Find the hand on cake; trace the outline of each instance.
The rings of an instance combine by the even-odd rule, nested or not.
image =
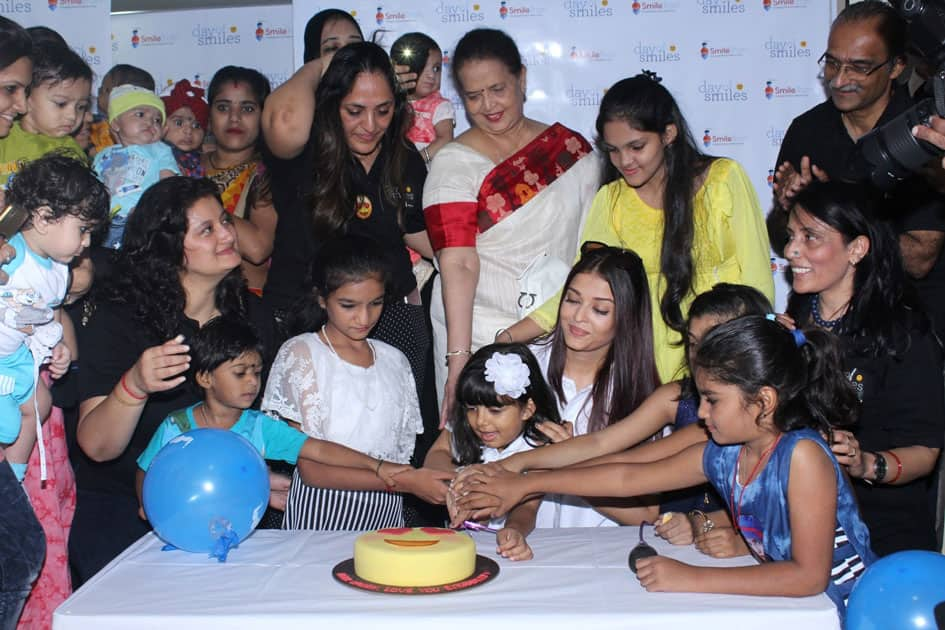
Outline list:
[[[505,474],[510,472],[517,473],[520,471],[510,469],[503,466],[501,462],[489,462],[491,463],[475,464],[463,467],[457,470],[457,475],[452,485],[455,487],[472,478],[473,480],[477,475],[495,476]]]
[[[515,561],[529,560],[533,558],[533,553],[526,541],[526,537],[518,530],[510,527],[506,527],[498,531],[496,535],[497,547],[497,553],[505,558]]]
[[[453,479],[455,473],[427,468],[415,469],[407,465],[403,470],[395,472],[392,476],[393,484],[397,491],[413,494],[424,501],[435,504],[445,504],[449,480]]]
[[[526,494],[521,486],[523,478],[519,475],[505,471],[492,476],[481,474],[471,476],[464,481],[458,481],[454,485],[454,491],[457,495],[457,503],[460,509],[470,511],[473,519],[490,518],[496,517],[506,514],[514,507],[520,503]]]

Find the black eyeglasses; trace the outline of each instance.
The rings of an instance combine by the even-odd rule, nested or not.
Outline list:
[[[845,67],[849,75],[861,78],[867,77],[871,75],[881,68],[891,63],[895,59],[892,57],[888,58],[884,61],[874,65],[867,61],[844,62],[833,57],[826,52],[817,60],[824,74],[837,75],[841,73]]]

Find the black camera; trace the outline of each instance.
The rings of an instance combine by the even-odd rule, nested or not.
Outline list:
[[[902,0],[897,10],[909,24],[909,47],[911,51],[931,64],[936,70],[926,85],[926,91],[931,90],[931,94],[889,122],[863,136],[857,143],[861,158],[868,163],[870,181],[878,188],[887,190],[925,165],[931,160],[942,155],[943,151],[936,146],[913,137],[911,129],[917,125],[928,125],[932,115],[945,116],[945,2],[941,0]]]

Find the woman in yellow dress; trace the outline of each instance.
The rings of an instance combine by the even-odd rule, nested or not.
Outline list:
[[[597,192],[584,227],[581,242],[595,241],[635,251],[644,261],[653,308],[654,351],[660,378],[664,383],[679,378],[684,371],[682,339],[689,305],[695,297],[720,282],[749,285],[761,291],[769,300],[773,298],[773,278],[770,269],[770,246],[758,198],[743,168],[735,160],[711,157],[699,152],[674,97],[651,73],[621,80],[609,89],[602,101],[596,123],[599,150],[609,158],[602,188]],[[559,295],[511,328],[496,335],[500,341],[529,339],[555,325]]]

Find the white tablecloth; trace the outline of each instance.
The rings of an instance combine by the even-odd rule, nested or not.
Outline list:
[[[162,543],[152,534],[143,537],[56,609],[53,626],[55,630],[92,629],[207,630],[211,628],[274,628],[278,630],[324,628],[404,630],[443,630],[448,628],[538,630],[624,629],[695,630],[754,628],[761,630],[840,629],[835,608],[827,597],[781,598],[675,593],[647,593],[626,566],[628,553],[637,540],[637,528],[538,529],[528,537],[536,558],[526,562],[510,562],[495,555],[494,534],[473,532],[479,553],[497,560],[501,571],[493,581],[465,591],[424,596],[405,596],[363,592],[336,582],[331,573],[332,567],[351,556],[356,533],[260,530],[241,544],[223,565],[201,555],[179,551],[161,552]],[[654,537],[650,529],[646,538],[661,554],[694,564],[732,566],[753,562],[749,558],[721,561],[706,558],[690,547],[674,547]]]

